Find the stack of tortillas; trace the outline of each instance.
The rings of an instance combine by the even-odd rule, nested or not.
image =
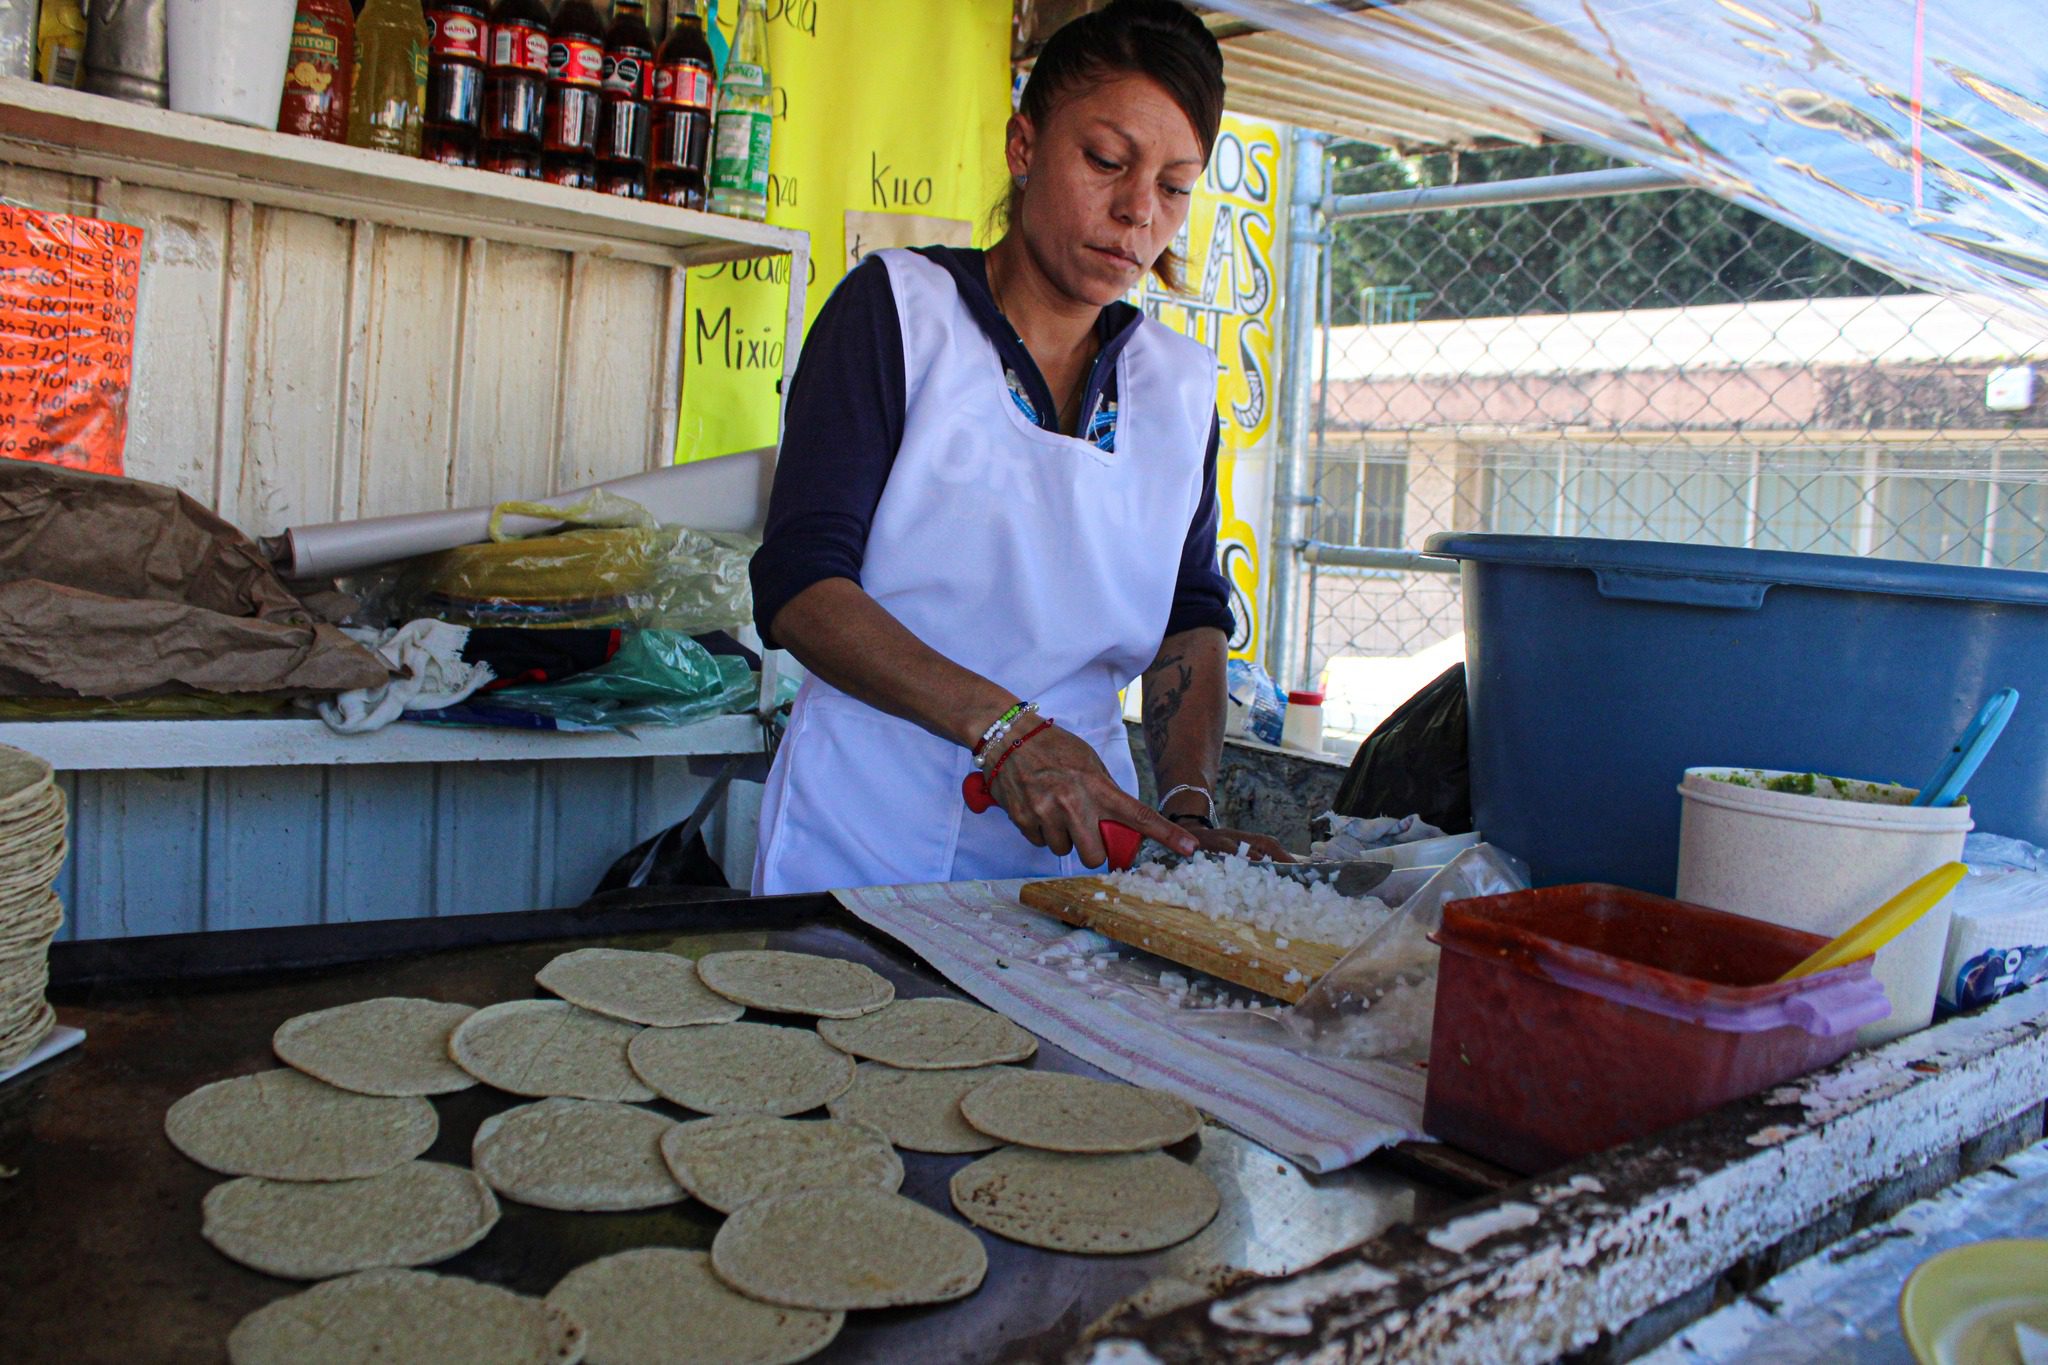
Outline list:
[[[675,954],[592,948],[557,956],[536,977],[555,997],[470,1006],[403,997],[358,1001],[285,1020],[272,1040],[284,1068],[226,1079],[187,1095],[167,1115],[166,1134],[182,1153],[228,1177],[205,1197],[203,1237],[226,1256],[276,1277],[324,1282],[249,1316],[228,1342],[233,1365],[426,1364],[713,1362],[786,1365],[825,1349],[852,1311],[941,1303],[974,1293],[988,1269],[981,1237],[951,1216],[897,1192],[906,1172],[896,1149],[935,1153],[993,1152],[954,1177],[951,1203],[968,1222],[1006,1238],[1063,1251],[1127,1254],[1191,1237],[1216,1213],[1217,1193],[1204,1175],[1160,1149],[1193,1135],[1201,1116],[1171,1095],[1024,1069],[1038,1042],[999,1014],[957,1000],[897,1000],[887,979],[853,962],[771,950],[712,954],[697,964]],[[426,1269],[478,1243],[497,1225],[500,1199],[573,1213],[657,1210],[691,1201],[727,1216],[707,1252],[658,1246],[623,1251],[577,1267],[543,1301]],[[480,1083],[528,1101],[486,1117],[471,1142],[471,1169],[423,1158],[440,1131],[433,1097]],[[752,1009],[792,1023],[742,1019]]]
[[[48,979],[48,947],[63,920],[63,905],[51,889],[66,858],[66,802],[48,762],[19,750],[0,744],[0,1072],[12,1067],[27,1057],[54,1027],[56,1017],[44,997]]]

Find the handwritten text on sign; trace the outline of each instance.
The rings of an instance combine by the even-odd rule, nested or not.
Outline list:
[[[0,205],[0,456],[30,459],[108,474],[122,472],[132,368],[143,233],[140,227]]]

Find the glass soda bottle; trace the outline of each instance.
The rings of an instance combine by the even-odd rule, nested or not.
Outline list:
[[[347,0],[298,0],[277,127],[282,132],[336,142],[346,142],[349,129],[349,85],[354,63],[355,16]]]
[[[548,84],[543,123],[542,178],[574,189],[595,187],[594,151],[603,96],[603,22],[590,0],[562,0],[551,29]]]
[[[657,57],[652,96],[652,125],[648,198],[683,208],[704,209],[708,197],[707,177],[716,79],[713,55],[694,0],[679,0],[673,26]]]
[[[485,64],[489,45],[485,0],[438,0],[426,13],[430,32],[428,80],[423,153],[427,158],[447,164],[473,167],[477,164]]]
[[[710,207],[714,212],[760,221],[766,220],[773,95],[769,69],[764,0],[742,0],[736,35],[718,91],[718,108],[710,172]]]
[[[646,196],[646,175],[652,117],[650,101],[654,82],[653,43],[640,0],[617,0],[614,18],[605,35],[603,104],[600,112],[596,153],[598,191],[639,200]]]
[[[421,152],[426,90],[428,31],[419,0],[367,0],[355,24],[355,64],[350,85],[348,143],[416,158]]]
[[[490,14],[490,49],[484,80],[479,164],[485,169],[527,178],[539,178],[548,68],[550,17],[542,0],[498,0]]]

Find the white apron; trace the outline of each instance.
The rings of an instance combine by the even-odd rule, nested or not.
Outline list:
[[[1138,789],[1117,695],[1152,661],[1165,633],[1187,532],[1200,500],[1217,377],[1209,351],[1147,319],[1117,357],[1118,418],[1113,453],[1033,425],[1009,394],[998,352],[968,310],[948,270],[908,250],[883,251],[903,332],[907,397],[905,432],[871,526],[862,569],[863,588],[890,614],[938,653],[1014,692],[1096,747],[1113,777],[1129,792]],[[961,782],[974,767],[968,750],[864,704],[813,677],[801,689],[766,788],[753,886],[756,895],[981,878],[1072,875],[1081,864],[1029,844],[1000,807],[975,816],[962,803]]]

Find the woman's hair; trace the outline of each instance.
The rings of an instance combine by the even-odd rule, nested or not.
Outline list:
[[[1182,110],[1198,137],[1205,161],[1213,149],[1223,116],[1224,88],[1222,55],[1216,39],[1179,0],[1114,0],[1105,8],[1076,18],[1056,31],[1039,54],[1022,95],[1019,112],[1042,129],[1059,103],[1092,85],[1126,75],[1142,75],[1158,83]],[[1153,273],[1170,289],[1181,289],[1181,261],[1170,249],[1153,265]],[[1021,187],[1012,183],[995,216],[1002,227],[1016,221],[1022,195]]]

